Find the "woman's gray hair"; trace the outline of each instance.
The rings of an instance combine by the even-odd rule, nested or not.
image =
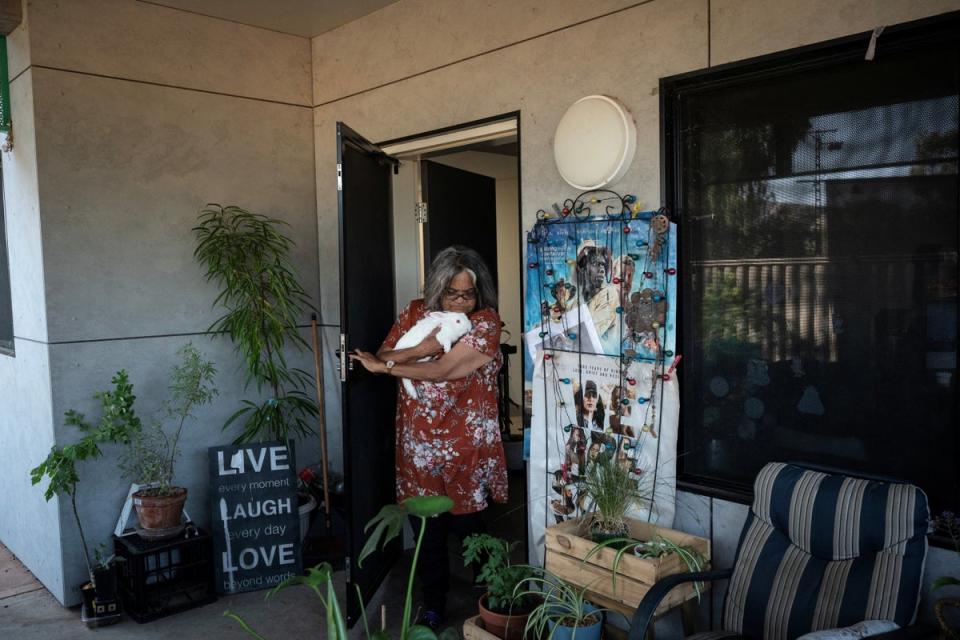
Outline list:
[[[481,256],[475,250],[459,245],[453,245],[442,250],[434,259],[427,274],[424,293],[425,307],[433,311],[442,310],[442,298],[452,279],[457,275],[465,271],[469,273],[474,281],[474,286],[477,291],[476,310],[487,308],[497,309],[497,292],[490,271]]]

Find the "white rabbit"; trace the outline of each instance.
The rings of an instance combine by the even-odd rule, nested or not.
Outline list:
[[[455,343],[472,329],[472,324],[464,313],[454,312],[430,312],[406,332],[397,342],[394,348],[401,349],[413,347],[419,344],[439,326],[441,330],[434,336],[443,348],[444,352],[448,352]],[[411,380],[404,378],[402,382],[409,396],[416,399],[418,396]],[[419,361],[425,361],[431,358],[423,358]]]

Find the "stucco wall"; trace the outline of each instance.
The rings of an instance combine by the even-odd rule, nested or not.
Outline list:
[[[19,557],[30,557],[33,573],[54,591],[62,590],[60,523],[57,502],[46,503],[30,482],[29,469],[43,458],[54,442],[44,288],[42,235],[37,182],[37,158],[34,140],[33,109],[33,78],[29,66],[30,57],[28,28],[25,21],[7,38],[11,99],[11,115],[15,125],[16,147],[2,155],[4,212],[10,273],[15,355],[0,354],[0,487],[0,540]]]
[[[15,113],[18,155],[36,144],[36,180],[39,217],[34,226],[36,257],[11,256],[13,271],[32,266],[34,290],[13,300],[16,314],[29,313],[37,334],[18,322],[17,335],[37,340],[34,354],[25,349],[15,360],[45,374],[46,383],[23,397],[45,392],[45,413],[35,407],[18,415],[30,415],[44,443],[23,447],[16,485],[19,490],[27,469],[41,460],[55,437],[61,445],[76,438],[76,429],[62,425],[62,413],[72,408],[91,416],[100,413],[92,392],[109,388],[113,372],[126,367],[134,384],[140,415],[148,419],[166,395],[167,376],[178,348],[190,341],[217,364],[220,396],[185,432],[176,480],[190,490],[186,510],[202,525],[208,524],[206,447],[230,442],[237,432],[221,433],[221,424],[253,391],[243,391],[244,376],[228,340],[205,335],[218,313],[211,305],[217,293],[193,259],[194,240],[191,230],[204,203],[235,204],[288,221],[296,246],[294,258],[304,286],[313,299],[318,297],[314,159],[310,99],[310,40],[129,0],[88,0],[82,3],[36,0],[28,3],[29,58],[16,57],[32,90],[33,127]],[[66,605],[79,601],[75,588],[86,575],[69,506],[63,502],[57,520],[22,523],[13,535],[62,538],[62,563],[47,556],[61,554],[59,543],[12,546],[14,551]],[[109,539],[129,482],[117,473],[117,448],[107,448],[105,458],[81,466],[80,509],[91,545]],[[23,511],[44,511],[39,487],[13,491]],[[316,439],[300,444],[298,463],[318,459]],[[312,357],[295,355],[292,364],[312,372]],[[15,420],[14,408],[0,407],[0,426]],[[28,385],[30,378],[17,372],[17,385]],[[45,315],[30,306],[43,303]]]
[[[427,0],[403,0],[372,15],[313,39],[313,90],[316,139],[317,190],[321,256],[336,252],[335,121],[342,120],[373,141],[391,139],[517,110],[521,112],[521,217],[524,230],[533,225],[537,208],[571,195],[552,164],[552,135],[563,111],[579,96],[598,93],[616,96],[633,112],[639,133],[637,155],[628,173],[610,188],[636,194],[648,208],[660,205],[658,80],[662,77],[872,29],[880,26],[960,9],[957,0],[818,0],[801,4],[788,0],[651,0],[646,2],[552,3],[494,1],[482,3],[431,2]],[[730,566],[747,506],[680,492],[676,525],[712,536],[716,566]],[[339,318],[336,265],[321,274],[322,303],[326,318]],[[942,550],[930,550],[926,580],[957,566],[956,557]],[[719,617],[722,590],[716,591],[714,610]],[[930,619],[929,602],[925,602],[923,618]]]

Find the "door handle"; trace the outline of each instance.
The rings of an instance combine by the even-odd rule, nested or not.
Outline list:
[[[335,365],[339,374],[343,368],[342,362],[346,359],[347,367],[347,371],[351,373],[354,369],[354,361],[349,359],[349,357],[345,358],[341,358],[341,349],[335,350],[335,354],[337,361]],[[341,379],[343,382],[344,380],[342,377]]]

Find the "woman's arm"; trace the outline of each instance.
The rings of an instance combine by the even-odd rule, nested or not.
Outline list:
[[[384,362],[391,360],[399,364],[418,360],[425,357],[430,357],[441,351],[442,347],[435,337],[440,330],[439,325],[436,329],[416,346],[402,349],[390,349],[383,347],[375,354],[377,358]]]
[[[359,362],[369,371],[376,373],[388,373],[394,376],[418,380],[425,380],[437,382],[455,380],[466,377],[492,360],[490,356],[479,352],[464,344],[458,343],[447,353],[437,360],[426,362],[416,362],[398,363],[391,369],[387,369],[386,364],[376,356],[359,350],[349,355],[350,358]]]

